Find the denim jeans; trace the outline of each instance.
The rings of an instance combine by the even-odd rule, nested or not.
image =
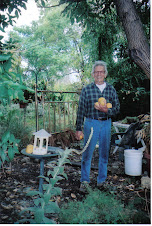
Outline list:
[[[95,147],[97,143],[98,140],[99,142],[99,157],[98,172],[97,183],[101,183],[105,181],[107,177],[107,169],[109,153],[110,146],[111,130],[111,119],[110,119],[103,121],[101,121],[87,118],[85,119],[84,128],[84,146],[88,140],[91,131],[91,127],[93,127],[93,135],[89,145],[85,152],[82,154],[81,169],[81,182],[85,181],[90,182],[90,177],[89,179],[90,173],[92,156],[95,149]]]

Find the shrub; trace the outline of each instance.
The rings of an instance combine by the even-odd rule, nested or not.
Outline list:
[[[8,131],[6,131],[3,135],[1,139],[0,146],[0,169],[2,165],[3,168],[3,166],[6,161],[9,162],[13,160],[15,154],[18,153],[19,153],[18,148],[18,144],[20,140],[15,138],[13,134],[12,134]]]
[[[113,195],[108,194],[99,190],[94,190],[89,193],[83,201],[75,202],[76,201],[67,203],[69,204],[64,204],[61,209],[60,214],[60,223],[79,224],[122,224],[131,223],[131,222],[133,211],[126,208],[124,208],[123,204],[118,200],[116,200],[113,196]]]
[[[1,122],[1,126],[0,135],[2,136],[6,131],[10,131],[10,133],[14,135],[16,139],[20,139],[20,141],[18,145],[20,151],[23,147],[24,149],[30,141],[32,132],[30,127],[24,126],[24,120],[22,116],[21,117],[21,112],[16,107],[12,106],[12,108],[9,108],[8,106],[4,108],[1,107],[2,113],[2,114],[0,117]]]

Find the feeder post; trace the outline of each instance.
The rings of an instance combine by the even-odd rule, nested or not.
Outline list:
[[[43,193],[43,180],[45,180],[42,178],[44,176],[44,159],[42,157],[40,161],[40,179],[39,179],[39,192]],[[42,176],[42,177],[41,176]]]

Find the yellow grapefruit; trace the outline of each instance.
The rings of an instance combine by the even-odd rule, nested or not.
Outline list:
[[[99,107],[99,102],[95,102],[95,106],[98,107]]]
[[[106,99],[104,97],[100,97],[98,100],[98,101],[103,107],[106,103]]]
[[[112,104],[111,103],[107,103],[107,108],[112,108]]]
[[[26,151],[28,154],[34,153],[33,152],[33,145],[29,144],[28,146],[27,144]]]
[[[79,140],[83,139],[83,137],[81,134],[79,138],[81,139]]]

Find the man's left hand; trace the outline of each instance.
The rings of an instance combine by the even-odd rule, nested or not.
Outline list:
[[[99,103],[98,105],[94,105],[95,109],[96,109],[105,113],[109,112],[108,111],[107,105],[105,104],[106,105],[102,105]]]

